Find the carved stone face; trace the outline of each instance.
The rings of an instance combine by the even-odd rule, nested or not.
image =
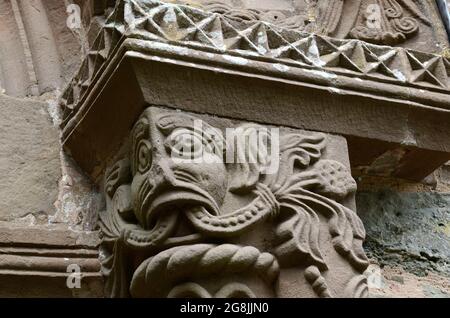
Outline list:
[[[192,115],[150,106],[143,114],[132,129],[130,157],[119,161],[106,176],[107,211],[100,216],[105,245],[109,254],[103,265],[109,274],[108,287],[112,296],[159,297],[178,297],[182,296],[205,297],[218,296],[263,297],[282,296],[308,292],[325,298],[335,294],[335,284],[342,284],[341,278],[335,282],[328,269],[334,264],[349,264],[334,267],[336,277],[345,277],[348,281],[343,295],[365,295],[365,276],[353,275],[366,269],[367,261],[362,248],[364,229],[356,214],[340,203],[355,191],[355,183],[346,167],[340,162],[324,158],[327,141],[324,134],[285,130],[268,133],[262,144],[245,141],[260,138],[246,138],[250,132],[266,127],[250,123],[235,123],[230,120],[219,121],[204,115],[205,121]],[[274,139],[278,139],[275,155],[279,165],[274,174],[268,176],[265,168],[273,161],[268,158],[268,145],[275,145]],[[222,131],[209,125],[213,121],[223,128],[231,123],[233,133],[226,132],[227,143]],[[288,286],[298,277],[303,277],[294,291]],[[245,161],[247,151],[255,161]]]
[[[151,227],[155,217],[158,213],[169,210],[181,210],[189,206],[203,206],[213,215],[219,215],[219,207],[225,196],[227,189],[227,177],[226,168],[222,159],[215,153],[204,151],[198,153],[192,152],[193,160],[181,160],[175,155],[177,143],[182,142],[177,138],[177,134],[183,136],[183,147],[195,149],[199,146],[204,146],[206,142],[206,135],[194,130],[194,123],[189,116],[171,116],[157,115],[147,110],[134,127],[133,134],[131,161],[133,179],[131,189],[132,200],[136,217],[145,228]]]

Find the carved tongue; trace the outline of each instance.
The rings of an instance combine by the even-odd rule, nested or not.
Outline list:
[[[219,215],[219,209],[212,198],[208,195],[199,191],[193,191],[189,189],[182,189],[178,190],[175,190],[163,193],[153,200],[148,210],[146,217],[147,224],[151,224],[159,214],[175,210],[184,211],[191,208],[202,206],[208,210],[212,215]]]

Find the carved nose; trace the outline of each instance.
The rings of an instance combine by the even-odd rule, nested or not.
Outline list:
[[[159,174],[162,179],[162,183],[171,186],[175,186],[176,184],[176,179],[174,174],[167,160],[162,159],[161,161],[160,159],[157,165],[157,170],[158,176]]]

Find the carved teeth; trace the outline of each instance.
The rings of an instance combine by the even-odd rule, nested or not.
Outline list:
[[[237,225],[238,221],[238,219],[233,217],[234,218],[230,218],[229,220],[229,224],[232,225]]]
[[[245,223],[246,219],[246,216],[242,215],[239,215],[237,219],[239,223]],[[250,217],[251,219],[251,214]]]

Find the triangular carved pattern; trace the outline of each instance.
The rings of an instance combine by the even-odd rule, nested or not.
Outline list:
[[[215,51],[222,53],[231,51],[249,58],[260,59],[315,68],[337,73],[362,75],[368,78],[384,78],[421,86],[445,89],[450,89],[450,61],[440,56],[401,48],[396,48],[371,44],[356,40],[340,40],[318,35],[302,33],[277,27],[265,22],[244,23],[240,24],[232,23],[219,14],[205,12],[199,9],[187,6],[171,4],[153,0],[122,0],[117,2],[115,9],[107,19],[106,23],[95,42],[78,73],[63,95],[62,104],[64,116],[63,127],[72,113],[76,112],[76,106],[83,97],[96,74],[100,71],[123,36],[132,37]]]
[[[450,89],[450,59],[448,58],[443,58],[443,62],[446,70],[447,75],[447,79],[446,84],[448,89]]]
[[[374,76],[381,76],[403,81],[409,66],[401,62],[397,48],[375,45],[353,40],[336,40],[317,35],[309,35],[289,30],[284,30],[264,22],[232,24],[222,16],[217,14],[204,12],[198,9],[186,6],[161,3],[157,1],[142,1],[128,0],[133,16],[140,21],[135,24],[138,30],[144,19],[146,31],[160,40],[187,44],[191,46],[195,44],[221,50],[234,51],[289,61],[339,71],[347,71]],[[412,76],[406,77],[412,83],[437,86],[447,88],[448,76],[443,80],[444,66],[440,65],[434,72],[424,68],[425,76],[420,76],[417,80]],[[429,75],[439,71],[438,81]],[[431,55],[441,60],[440,64],[444,64],[443,60],[435,55]],[[426,81],[419,81],[423,77]]]
[[[60,104],[62,109],[62,118],[61,127],[65,126],[68,122],[73,114],[77,112],[80,106],[80,101],[87,92],[92,80],[101,69],[123,35],[125,30],[123,23],[123,16],[121,17],[119,13],[124,11],[120,7],[125,3],[119,2],[112,14],[108,18],[103,28],[99,33],[87,55],[83,61],[79,70],[71,82],[62,95]]]
[[[440,86],[443,88],[448,88],[448,79],[449,81],[448,67],[446,66],[446,62],[443,57],[431,54],[415,51],[410,50],[405,52],[409,63],[409,80],[413,83],[429,86]]]

